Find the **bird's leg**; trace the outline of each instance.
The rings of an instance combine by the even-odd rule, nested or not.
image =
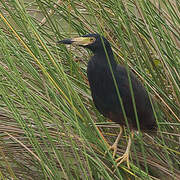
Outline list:
[[[120,139],[122,135],[123,129],[121,125],[120,127],[120,131],[117,138],[116,139],[113,145],[109,147],[109,150],[105,152],[104,157],[106,155],[108,151],[110,151],[111,150],[113,150],[113,159],[115,156],[118,148],[117,147]]]
[[[117,164],[117,168],[121,163],[126,161],[127,163],[128,168],[130,169],[129,162],[130,147],[131,147],[132,140],[134,136],[134,131],[131,131],[131,134],[130,134],[128,143],[125,153],[120,157],[116,159]]]

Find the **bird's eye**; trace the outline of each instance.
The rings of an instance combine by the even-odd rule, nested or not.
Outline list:
[[[90,42],[94,42],[95,40],[95,38],[91,37],[90,40]]]

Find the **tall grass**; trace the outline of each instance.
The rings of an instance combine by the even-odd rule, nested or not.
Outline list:
[[[0,111],[0,179],[64,179],[170,179],[180,179],[180,118],[180,74],[180,22],[179,1],[175,0],[167,1],[162,0],[156,1],[151,0],[125,1],[85,1],[81,0],[69,1],[38,0],[34,1],[8,1],[0,0]],[[107,145],[96,128],[100,128],[103,134],[107,139],[109,144],[113,144],[118,132],[118,126],[107,122],[105,118],[98,113],[93,104],[86,75],[86,67],[90,54],[83,49],[71,47],[57,46],[56,42],[64,38],[90,33],[97,32],[103,35],[110,41],[117,61],[129,67],[143,83],[151,96],[155,99],[154,110],[158,125],[158,133],[154,135],[144,134],[142,138],[136,134],[131,148],[130,169],[124,163],[113,172],[116,164],[110,152],[104,158],[104,153],[107,149]],[[118,155],[122,155],[126,147],[127,134],[125,134],[119,144]]]

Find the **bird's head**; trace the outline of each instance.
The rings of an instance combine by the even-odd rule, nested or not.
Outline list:
[[[103,52],[104,50],[104,48],[109,49],[110,47],[110,45],[108,41],[102,36],[98,34],[88,34],[83,36],[70,39],[65,39],[58,42],[58,43],[67,44],[77,45],[82,47],[90,49],[93,53],[96,53],[98,50],[98,52],[102,50]]]

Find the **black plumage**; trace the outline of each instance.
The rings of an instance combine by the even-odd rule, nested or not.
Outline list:
[[[123,115],[122,108],[118,94],[118,91],[122,100],[129,126],[132,132],[137,129],[137,124],[132,98],[132,92],[130,89],[130,84],[127,71],[125,67],[117,64],[114,57],[111,47],[108,41],[104,37],[97,34],[89,34],[78,38],[62,40],[61,43],[68,44],[75,44],[91,50],[94,55],[90,59],[88,63],[87,69],[87,73],[91,91],[94,104],[100,113],[101,113],[106,117],[119,124],[122,126],[126,125],[124,116]],[[135,102],[140,128],[143,131],[150,131],[155,130],[157,126],[156,123],[148,93],[145,88],[142,84],[136,77],[132,71],[129,71],[129,75],[132,86]],[[129,161],[129,152],[127,152],[128,148],[127,148],[126,153],[122,157],[118,158],[119,164],[125,160]],[[120,133],[114,145],[109,149],[114,149],[113,157],[117,150],[117,144],[119,140],[122,133],[122,127]],[[128,144],[129,148],[131,143],[131,137]]]

